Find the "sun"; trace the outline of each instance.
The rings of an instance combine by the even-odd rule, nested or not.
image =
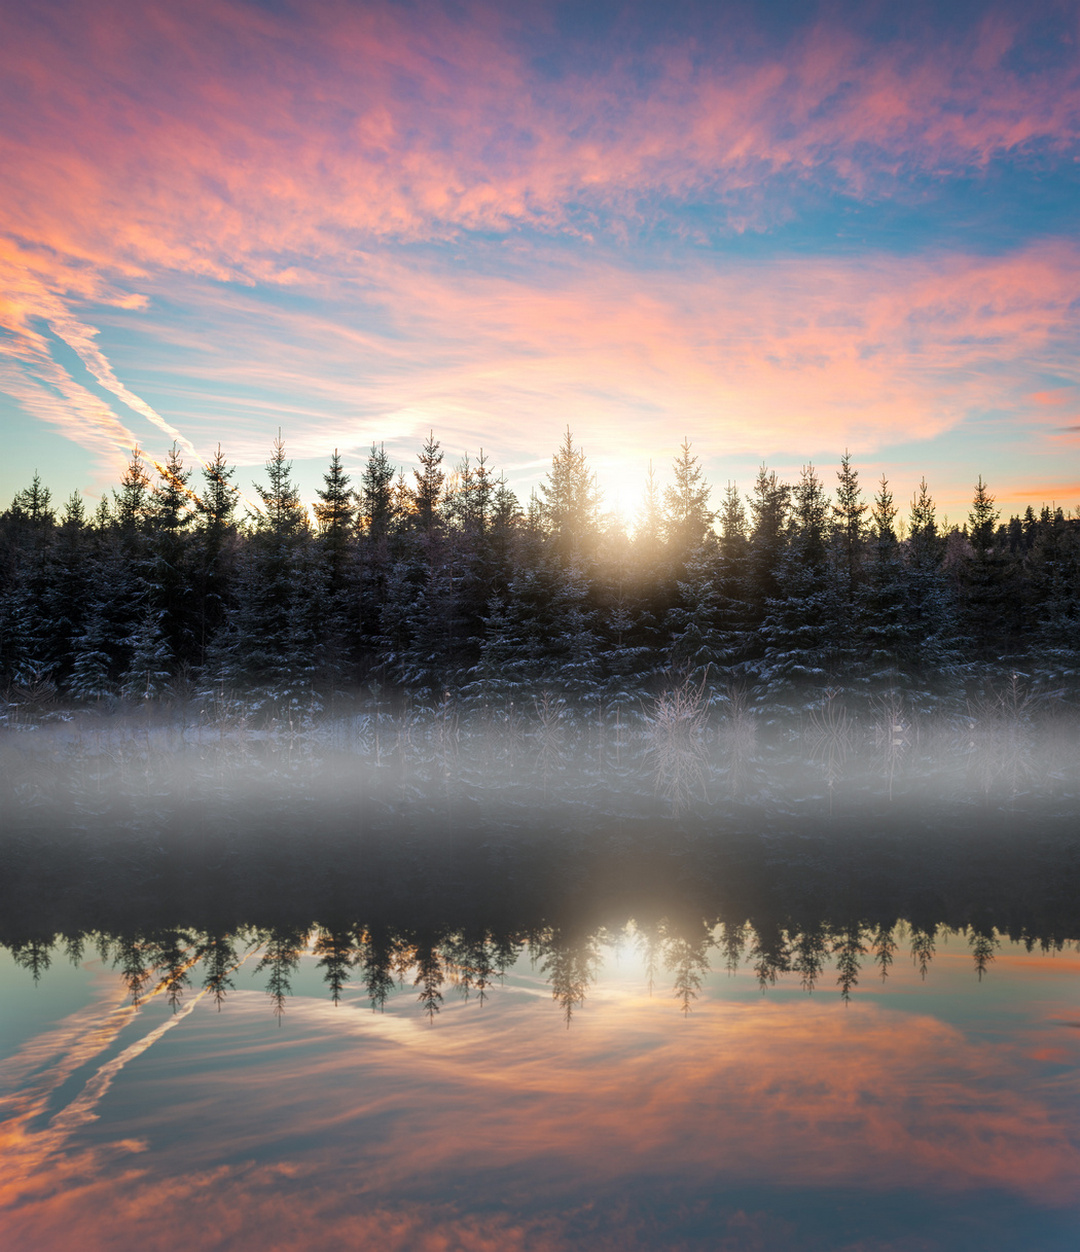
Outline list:
[[[600,456],[593,460],[597,483],[602,493],[601,512],[614,518],[629,534],[640,524],[645,493],[648,464],[625,456]]]

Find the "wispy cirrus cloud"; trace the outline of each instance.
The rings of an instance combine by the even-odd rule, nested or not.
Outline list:
[[[1075,357],[1075,320],[1064,285],[1076,278],[1071,243],[1042,240],[993,257],[851,246],[826,237],[813,252],[741,254],[733,239],[797,216],[823,195],[870,207],[974,175],[1003,158],[1070,163],[1080,142],[1080,73],[1075,56],[1029,56],[1039,15],[991,7],[975,23],[936,27],[929,15],[882,39],[854,10],[824,9],[782,31],[758,26],[754,10],[701,26],[649,28],[631,7],[614,37],[565,39],[550,8],[316,3],[294,12],[220,0],[85,6],[58,2],[13,10],[0,61],[0,156],[7,178],[0,228],[16,276],[0,312],[8,391],[22,407],[115,465],[125,446],[159,434],[187,449],[256,443],[280,422],[300,446],[332,445],[379,430],[412,435],[439,418],[449,439],[498,445],[507,424],[545,430],[543,447],[501,444],[520,461],[544,453],[566,419],[604,438],[618,428],[635,458],[660,453],[658,435],[676,425],[716,448],[770,449],[805,445],[806,433],[875,448],[899,428],[928,439],[979,407],[1010,406],[1018,377]],[[194,327],[168,324],[172,298],[201,289],[205,341],[223,333],[238,347],[213,393],[209,350],[189,382],[211,409],[248,411],[207,438],[205,421],[136,387]],[[293,297],[292,322],[264,302],[264,334],[214,321],[244,291]],[[100,334],[121,310],[127,327],[163,328],[145,369]],[[61,366],[42,325],[77,352],[86,380]],[[329,324],[322,354],[304,337],[320,317]],[[337,367],[348,350],[358,363],[351,380]],[[1053,10],[1065,36],[1076,18]]]
[[[1077,1156],[1066,1111],[1053,1102],[1042,1068],[1076,1052],[1068,1030],[1034,1023],[1016,1039],[989,1041],[920,1013],[860,1003],[701,1002],[677,1030],[670,1029],[674,1005],[606,985],[591,990],[589,1011],[566,1033],[558,1006],[500,988],[484,1006],[449,1004],[437,1025],[299,998],[289,1005],[285,1036],[267,1034],[265,998],[254,992],[231,996],[221,1015],[191,1015],[173,1039],[215,1065],[147,1066],[124,1077],[154,1096],[128,1100],[111,1116],[103,1106],[102,1140],[154,1138],[158,1150],[143,1153],[126,1169],[105,1151],[81,1159],[81,1175],[44,1171],[24,1203],[0,1216],[5,1234],[42,1250],[61,1247],[76,1222],[82,1247],[105,1248],[118,1227],[138,1246],[162,1250],[189,1246],[207,1229],[222,1241],[303,1248],[316,1225],[324,1242],[397,1248],[556,1248],[584,1229],[597,1248],[656,1247],[656,1211],[670,1215],[664,1247],[696,1246],[701,1221],[736,1248],[758,1233],[766,1246],[812,1246],[834,1217],[833,1196],[947,1196],[952,1210],[991,1187],[1034,1215],[1074,1206]],[[782,1204],[771,1217],[740,1205],[740,1197],[763,1181],[798,1197],[798,1222]],[[543,1203],[523,1202],[521,1186]]]
[[[738,47],[719,29],[704,46],[685,30],[650,45],[566,62],[551,74],[532,57],[532,34],[545,32],[545,9],[536,10],[539,31],[492,7],[308,5],[302,20],[245,5],[204,1],[183,8],[151,3],[139,8],[62,6],[19,20],[3,69],[32,104],[0,142],[16,191],[7,205],[9,228],[100,264],[167,266],[217,277],[285,277],[308,256],[350,253],[354,236],[432,239],[456,230],[589,229],[590,213],[610,213],[634,225],[642,195],[678,202],[758,187],[772,175],[839,180],[854,194],[884,191],[903,172],[956,173],[1033,145],[1074,153],[1080,134],[1080,77],[1070,61],[1023,74],[1010,60],[1024,28],[993,10],[974,28],[936,39],[876,41],[841,21],[823,18],[785,39]]]
[[[616,448],[638,484],[649,457],[665,457],[686,433],[718,474],[732,456],[838,455],[846,445],[866,456],[953,430],[983,406],[1013,413],[1019,431],[1028,419],[1031,440],[1046,445],[1060,418],[1047,425],[1028,397],[1041,374],[1076,375],[1072,347],[1079,329],[1073,297],[1080,283],[1080,249],[1049,242],[1002,256],[783,258],[630,271],[610,256],[572,257],[531,248],[494,267],[466,272],[444,260],[371,257],[363,293],[320,291],[319,302],[281,302],[236,287],[172,286],[171,322],[150,311],[135,318],[147,324],[139,375],[152,390],[168,389],[170,376],[185,380],[168,401],[203,445],[219,437],[206,412],[230,426],[229,455],[246,464],[262,463],[273,427],[283,425],[294,456],[324,458],[334,446],[361,453],[374,439],[411,459],[417,439],[434,427],[450,451],[485,446],[501,465],[527,460],[530,438],[545,430],[551,444],[567,422],[593,455]],[[966,500],[978,469],[995,478],[985,460],[952,485],[933,463],[916,469]]]

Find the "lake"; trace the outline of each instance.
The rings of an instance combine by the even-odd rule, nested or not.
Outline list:
[[[670,797],[583,773],[499,777],[480,790],[419,759],[386,774],[349,772],[333,754],[251,745],[242,768],[206,744],[162,770],[137,754],[31,755],[5,773],[23,781],[3,839],[0,1065],[4,1151],[0,1243],[12,1249],[655,1249],[1071,1252],[1080,1238],[1080,876],[1075,803],[1069,788],[1000,794],[945,785],[867,788],[857,769],[814,790],[804,760],[796,789],[729,788],[673,811]]]

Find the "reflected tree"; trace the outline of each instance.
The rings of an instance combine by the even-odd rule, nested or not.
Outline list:
[[[791,947],[791,970],[799,975],[800,984],[807,993],[812,993],[823,972],[830,953],[829,939],[822,925],[812,925],[796,933],[790,941]]]
[[[231,935],[225,934],[212,934],[205,937],[199,946],[199,955],[203,963],[203,988],[212,996],[219,1012],[228,990],[235,989],[231,976],[239,964],[235,943]]]
[[[840,929],[835,937],[833,951],[836,956],[837,972],[837,982],[842,998],[847,1003],[850,999],[852,990],[857,985],[861,964],[860,957],[866,955],[868,949],[864,946],[861,926],[857,923],[853,922]]]
[[[298,968],[301,954],[307,945],[309,934],[308,929],[295,926],[261,929],[259,933],[263,953],[255,969],[256,974],[268,971],[266,988],[279,1023],[284,1013],[286,1000],[291,991],[291,976]]]
[[[332,1002],[336,1005],[340,1002],[342,990],[349,980],[351,968],[357,958],[357,950],[353,942],[351,930],[346,925],[318,930],[313,950],[318,959],[317,968],[324,970],[324,979],[330,990]]]

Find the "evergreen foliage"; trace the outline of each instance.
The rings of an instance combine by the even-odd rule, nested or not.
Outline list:
[[[730,700],[771,717],[902,700],[915,712],[951,700],[958,709],[1021,672],[1033,692],[1075,696],[1080,682],[1080,517],[1050,505],[1002,521],[988,485],[979,477],[966,527],[943,532],[925,479],[914,494],[905,528],[885,477],[868,505],[849,453],[842,456],[833,499],[812,465],[791,485],[763,466],[746,502],[730,484],[714,508],[700,463],[685,440],[663,490],[649,468],[645,503],[632,539],[602,520],[596,478],[568,428],[545,481],[526,511],[482,451],[446,474],[440,442],[430,432],[409,480],[374,443],[353,481],[336,449],[308,515],[280,438],[274,442],[255,510],[237,520],[238,493],[220,448],[201,470],[198,492],[175,446],[156,468],[135,448],[118,488],[90,514],[77,494],[58,513],[38,474],[0,517],[0,689],[14,706],[31,688],[74,703],[151,702],[200,691],[207,711],[302,722],[330,701],[378,690],[378,699],[433,712],[449,703],[485,717],[510,717],[542,707],[553,717],[629,721],[667,691],[692,688],[704,708],[726,716]]]

